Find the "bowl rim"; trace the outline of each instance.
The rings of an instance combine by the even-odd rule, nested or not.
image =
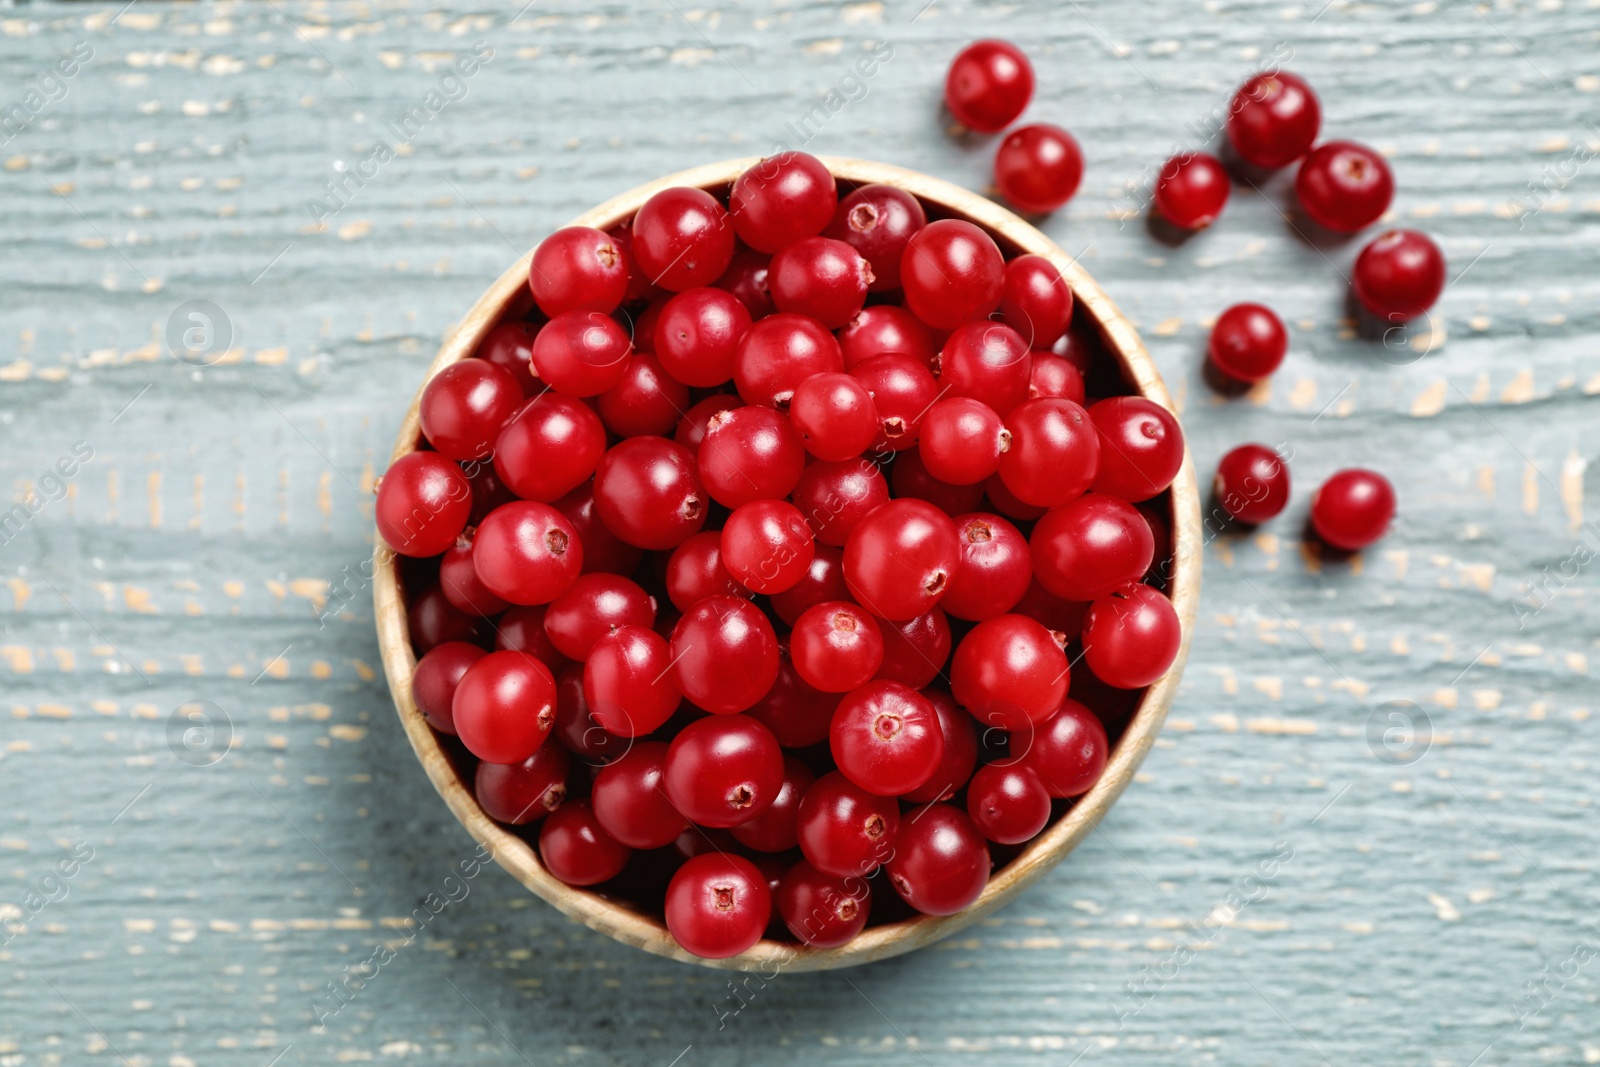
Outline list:
[[[1173,568],[1168,592],[1182,624],[1181,645],[1173,665],[1141,698],[1098,783],[991,878],[974,904],[952,916],[920,916],[868,929],[840,948],[818,949],[765,939],[740,955],[711,961],[680,949],[660,922],[591,892],[561,883],[544,869],[533,846],[493,820],[481,809],[413,700],[410,683],[416,662],[407,631],[406,605],[399,578],[399,558],[375,535],[374,606],[381,658],[401,723],[424,771],[457,820],[501,865],[536,895],[589,928],[659,956],[718,969],[761,969],[762,974],[833,969],[881,960],[929,945],[982,919],[1040,879],[1091,833],[1131,781],[1162,727],[1187,658],[1198,609],[1202,539],[1199,492],[1187,441],[1182,467],[1171,489]],[[941,179],[893,165],[847,157],[818,156],[836,178],[857,184],[880,183],[896,186],[954,217],[971,221],[1019,251],[1044,256],[1058,268],[1072,290],[1079,313],[1091,313],[1136,393],[1178,413],[1158,372],[1132,324],[1083,268],[1040,230],[994,201]],[[403,417],[389,464],[415,449],[420,437],[419,399],[429,380],[446,366],[470,356],[510,308],[526,305],[531,248],[500,276],[446,336]],[[680,185],[719,191],[763,157],[752,156],[702,165],[647,182],[586,211],[568,224],[607,229],[630,217],[655,192]]]

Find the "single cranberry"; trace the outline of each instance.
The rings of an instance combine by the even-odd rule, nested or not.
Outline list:
[[[992,408],[978,400],[963,396],[952,396],[934,403],[925,415],[919,441],[919,453],[924,469],[935,479],[952,485],[976,485],[996,472],[1003,455],[1012,447],[1012,434]]]
[[[939,384],[924,364],[905,356],[885,355],[864,361],[848,371],[868,389],[879,417],[879,430],[872,445],[875,451],[903,451],[916,445],[920,438],[922,419],[939,395]]]
[[[1069,664],[1056,635],[1029,617],[1004,613],[979,623],[957,646],[950,668],[952,694],[980,723],[1008,730],[1025,730],[1057,711],[1070,683]]]
[[[914,689],[923,689],[939,676],[950,656],[952,644],[952,633],[945,611],[935,608],[906,622],[890,622],[881,626],[885,647],[884,659],[878,673],[879,680],[895,681]]]
[[[1071,362],[1050,352],[1034,351],[1031,358],[1029,393],[1030,398],[1044,398],[1053,397],[1066,399],[1081,405],[1085,403],[1085,390],[1082,372]]]
[[[413,671],[411,690],[415,705],[433,728],[451,735],[456,733],[452,716],[452,703],[455,691],[467,670],[487,653],[476,645],[460,641],[450,641],[435,646],[422,656]]]
[[[1037,774],[1053,798],[1075,797],[1087,792],[1099,780],[1108,758],[1110,745],[1104,726],[1094,713],[1078,701],[1067,698],[1056,714],[1025,737],[1020,735],[1011,739],[1011,757]],[[1019,752],[1019,742],[1027,743]]]
[[[1101,438],[1100,458],[1092,489],[1134,502],[1149,499],[1169,487],[1181,469],[1185,455],[1184,439],[1177,420],[1167,408],[1143,397],[1117,396],[1096,402],[1087,411]]]
[[[997,515],[982,513],[972,513],[954,518],[961,549],[961,560],[952,577],[939,607],[955,617],[972,621],[981,621],[1010,611],[1027,591],[1032,575],[1032,563],[1027,540],[1014,525]]]
[[[544,820],[539,836],[539,853],[545,868],[559,880],[569,885],[588,886],[608,881],[621,873],[632,854],[632,850],[613,839],[600,825],[588,803],[581,801],[570,801],[561,805]]]
[[[473,461],[462,466],[471,488],[472,502],[469,525],[476,525],[493,509],[516,498],[515,494],[506,486],[495,471],[491,463]]]
[[[668,799],[691,821],[706,827],[725,828],[736,826],[760,814],[774,802],[784,783],[784,763],[781,748],[769,729],[747,715],[713,715],[688,723],[673,740],[665,758],[663,784]]]
[[[1339,471],[1327,479],[1312,500],[1311,518],[1314,529],[1321,539],[1336,548],[1348,551],[1362,550],[1383,536],[1395,513],[1396,499],[1392,484],[1382,475],[1368,469],[1352,468]]]
[[[1304,159],[1296,176],[1296,194],[1303,209],[1318,224],[1334,231],[1353,233],[1379,219],[1389,207],[1395,191],[1391,169],[1378,153],[1360,143],[1333,140],[1320,145]]]
[[[1224,375],[1240,381],[1253,382],[1263,380],[1277,370],[1286,355],[1289,341],[1287,332],[1280,318],[1270,309],[1260,304],[1243,303],[1230,306],[1218,318],[1210,336],[1208,350],[1211,361]]]
[[[743,401],[735,395],[719,393],[702,400],[688,408],[673,435],[674,439],[688,449],[690,453],[697,456],[700,445],[703,441],[709,421],[719,412],[731,410],[743,406]]]
[[[509,603],[498,597],[483,584],[476,574],[472,556],[472,548],[475,530],[469,526],[440,559],[439,588],[454,607],[468,614],[486,618],[501,613],[509,607]]]
[[[668,598],[681,611],[686,611],[707,596],[725,595],[749,598],[754,594],[731,578],[721,559],[721,531],[703,531],[692,536],[674,550],[667,564],[665,582]]]
[[[501,425],[522,402],[522,388],[511,372],[486,360],[469,358],[447,366],[429,381],[420,399],[419,412],[423,433],[438,452],[455,460],[485,460],[491,455],[495,437]]]
[[[608,451],[596,469],[594,493],[597,513],[608,529],[623,541],[641,548],[660,551],[674,548],[703,527],[707,517],[707,496],[699,478],[694,456],[681,445],[663,438],[640,437],[624,440]]]
[[[924,804],[951,799],[970,779],[978,759],[979,741],[977,726],[972,716],[959,706],[950,694],[939,688],[927,688],[922,694],[934,707],[943,744],[941,760],[933,775],[923,785],[904,794],[901,799],[911,803]]]
[[[543,626],[547,605],[514,606],[501,616],[495,628],[495,649],[526,652],[539,658],[554,673],[558,673],[571,663],[552,644]]]
[[[1135,584],[1113,592],[1094,601],[1084,619],[1083,637],[1084,657],[1095,676],[1113,688],[1138,689],[1152,684],[1167,672],[1176,658],[1181,642],[1181,624],[1170,600],[1161,592],[1147,585]]]
[[[819,870],[842,878],[863,879],[895,854],[895,840],[900,828],[899,806],[894,798],[872,793],[856,785],[837,770],[821,776],[806,792],[801,801],[797,821],[799,844],[806,861]]]
[[[1035,837],[1048,823],[1051,810],[1051,798],[1043,783],[1031,769],[1017,763],[992,763],[978,769],[972,777],[967,793],[967,811],[973,822],[988,840],[1003,844],[1021,844]]]
[[[870,887],[863,879],[825,874],[803,860],[791,866],[781,879],[775,898],[776,907],[790,933],[801,942],[815,948],[836,948],[848,943],[864,929],[870,913]]]
[[[1054,264],[1043,256],[1028,254],[1011,259],[1005,266],[1003,295],[1000,306],[1002,320],[1025,339],[1029,348],[1046,351],[1064,336],[1072,318],[1074,298],[1071,290]]]
[[[986,232],[964,220],[948,219],[927,224],[911,238],[902,257],[901,274],[906,304],[919,319],[936,329],[951,329],[966,322],[985,317],[999,306],[1004,287],[1004,260],[996,244]]]
[[[687,610],[674,629],[671,642],[677,677],[682,694],[696,706],[720,716],[748,709],[770,690],[778,674],[778,644],[775,632],[763,612],[745,599],[727,596],[709,596]]]
[[[727,270],[714,284],[717,288],[730,292],[745,306],[753,320],[763,318],[776,310],[771,298],[768,282],[770,255],[741,246],[735,253]]]
[[[841,241],[819,236],[807,238],[785,247],[772,257],[768,281],[773,300],[779,311],[809,316],[832,330],[847,325],[862,308],[873,273],[866,260],[851,246]]]
[[[535,395],[542,387],[531,368],[532,346],[540,327],[532,322],[516,321],[502,323],[493,328],[480,343],[476,356],[512,372],[525,396]]]
[[[1183,229],[1196,230],[1210,225],[1222,213],[1230,193],[1229,178],[1220,161],[1206,153],[1185,152],[1168,159],[1156,180],[1154,202],[1157,210],[1171,224]]]
[[[873,276],[868,289],[873,292],[889,292],[900,288],[900,267],[905,247],[913,235],[927,223],[923,206],[914,196],[894,186],[874,183],[859,187],[841,201],[825,236],[849,243],[867,260]]]
[[[591,477],[606,449],[606,431],[599,416],[583,401],[547,390],[522,405],[500,430],[494,449],[494,468],[505,485],[520,498],[548,503],[562,498]]]
[[[806,573],[796,585],[769,598],[773,611],[785,624],[792,627],[797,619],[809,608],[824,602],[849,599],[849,592],[843,576],[842,548],[824,543],[819,543]]]
[[[770,691],[748,710],[747,714],[769,728],[784,748],[803,748],[815,745],[827,739],[834,711],[839,701],[839,695],[822,692],[813,688],[801,678],[792,663],[785,640],[780,645],[780,663],[777,677]]]
[[[729,830],[733,838],[741,844],[758,852],[783,852],[796,847],[798,841],[796,824],[800,800],[815,780],[815,775],[802,761],[786,754],[783,759],[784,773],[781,787],[775,799],[763,812]]]
[[[535,301],[546,316],[553,317],[569,311],[594,311],[608,315],[620,305],[628,291],[629,263],[624,252],[609,234],[590,227],[574,226],[557,230],[541,241],[530,259],[529,284]]]
[[[928,470],[918,450],[909,450],[898,454],[891,469],[890,478],[894,496],[925,500],[950,515],[964,514],[975,509],[983,498],[984,484],[961,486],[948,483],[934,477]]]
[[[524,825],[539,820],[560,807],[567,797],[567,779],[571,758],[566,749],[556,744],[544,744],[523,762],[514,764],[479,763],[475,771],[473,792],[480,806],[493,820],[510,825]]]
[[[942,754],[942,739],[933,705],[919,693],[899,683],[890,681],[874,681],[856,688],[842,698],[835,712],[830,731],[830,749],[839,770],[857,786],[879,795],[898,796],[926,783],[939,765]]]
[[[626,371],[632,347],[628,332],[608,315],[592,311],[571,311],[555,317],[540,330],[533,348],[533,365],[540,378],[558,391],[577,397],[596,396],[618,384]]]
[[[813,374],[844,370],[843,358],[837,341],[823,324],[807,316],[780,312],[760,320],[749,329],[739,343],[734,366],[734,380],[740,396],[749,404],[758,404],[786,409],[796,388]]]
[[[1042,506],[1033,505],[1022,501],[1013,494],[997,474],[983,484],[989,508],[1015,521],[1022,522],[1031,521],[1039,518],[1049,509]]]
[[[668,800],[662,785],[665,759],[668,749],[667,742],[647,741],[637,743],[617,760],[602,767],[595,776],[590,800],[596,820],[611,837],[630,848],[649,849],[667,847],[689,826],[689,821]]]
[[[826,545],[843,548],[854,530],[867,515],[889,500],[889,488],[876,464],[858,458],[835,463],[813,462],[804,469],[790,497],[818,541]]]
[[[721,544],[723,564],[734,579],[756,593],[780,593],[794,586],[804,577],[815,551],[813,536],[804,516],[793,504],[783,500],[763,499],[739,505],[724,523]]]
[[[966,323],[956,328],[943,345],[940,355],[939,384],[955,394],[980,400],[1003,416],[1028,398],[1031,365],[1028,344],[1018,332],[1001,323],[980,320]]]
[[[735,181],[729,194],[729,210],[736,233],[744,243],[761,252],[775,253],[804,239],[820,234],[832,219],[837,205],[837,191],[834,177],[820,160],[806,153],[786,151],[761,160],[742,173]]]
[[[652,283],[674,293],[709,285],[724,273],[732,257],[736,238],[726,211],[717,200],[702,190],[677,187],[657,192],[640,208],[633,221],[633,256]]]
[[[898,498],[878,507],[856,525],[845,546],[844,568],[847,582],[856,600],[874,614],[892,621],[904,621],[925,613],[939,602],[960,559],[960,545],[952,518],[925,501]]]
[[[879,430],[879,419],[871,394],[857,378],[842,372],[828,372],[814,375],[802,381],[793,394],[789,410],[789,417],[808,451],[817,458],[827,461],[843,461],[859,455],[872,444]]]
[[[713,414],[706,424],[706,433],[696,456],[700,478],[711,498],[733,510],[753,501],[787,497],[800,479],[806,460],[804,444],[786,414],[765,406],[749,405]]]
[[[771,895],[765,878],[755,864],[741,856],[717,852],[697,856],[684,863],[672,876],[665,897],[665,922],[674,939],[686,951],[701,958],[720,959],[739,955],[758,943],[771,918]]]
[[[794,667],[804,681],[822,692],[845,693],[858,688],[874,678],[883,660],[883,638],[877,622],[858,605],[843,600],[816,604],[803,613],[793,625],[790,650]]]
[[[1125,500],[1093,491],[1048,511],[1037,523],[1029,539],[1036,579],[1049,592],[1068,601],[1090,601],[1142,576],[1153,558],[1154,544],[1151,529],[1139,512]]]
[[[1445,260],[1437,245],[1423,233],[1412,230],[1391,230],[1378,236],[1365,247],[1357,258],[1352,277],[1355,296],[1369,312],[1389,321],[1408,320],[1424,313],[1436,302],[1444,287],[1446,278]]]
[[[673,296],[664,306],[653,330],[655,352],[667,373],[684,384],[697,387],[716,387],[732,378],[739,341],[751,327],[752,319],[748,309],[732,294],[721,289],[708,287],[691,289]]]
[[[658,295],[659,291],[641,269],[632,251],[633,241],[631,222],[622,222],[605,232],[622,252],[627,268],[627,285],[623,300],[625,304],[650,300]]]
[[[953,60],[947,75],[945,90],[945,103],[954,118],[968,129],[982,133],[996,132],[1006,127],[1022,113],[1032,96],[1034,85],[1034,73],[1026,55],[1014,45],[1006,41],[985,39],[967,46]]]
[[[598,398],[599,413],[607,428],[620,437],[670,434],[677,425],[689,403],[689,390],[683,383],[667,374],[658,358],[647,352],[635,352],[629,359],[622,380]]]
[[[602,765],[625,754],[635,742],[606,731],[592,716],[584,692],[583,677],[584,665],[574,664],[563,669],[557,679],[557,715],[552,734],[561,745],[593,766]]]
[[[584,482],[553,505],[567,518],[577,532],[583,547],[583,573],[602,572],[629,574],[636,569],[643,555],[640,549],[621,540],[606,527],[597,512],[594,494],[594,480]]]
[[[947,804],[934,804],[903,826],[896,840],[895,855],[885,864],[890,883],[901,897],[917,911],[931,915],[950,915],[965,909],[978,899],[987,883],[992,863],[983,835],[966,814]]]
[[[556,693],[554,679],[547,667],[533,656],[523,652],[497,651],[484,656],[473,664],[459,682],[452,703],[452,720],[461,741],[476,757],[494,763],[520,763],[534,753],[548,735],[556,717]]]
[[[1304,80],[1288,72],[1268,71],[1249,78],[1233,97],[1227,128],[1228,135],[1240,158],[1255,166],[1274,169],[1287,165],[1307,152],[1315,141],[1320,125],[1320,106],[1315,94]]]
[[[997,151],[994,168],[996,184],[1004,198],[1025,214],[1043,214],[1055,211],[1067,203],[1078,189],[1083,173],[1083,157],[1077,141],[1065,130],[1052,124],[1038,123],[1017,128],[1007,135]]]
[[[998,476],[1008,490],[1022,502],[1045,507],[1060,505],[1083,494],[1095,482],[1103,457],[1101,434],[1085,409],[1069,399],[1041,398],[1026,401],[1011,412],[1006,421],[1012,435],[1009,449],[999,457]]]
[[[837,333],[847,371],[861,363],[881,355],[901,355],[909,357],[932,370],[936,370],[938,348],[930,329],[905,308],[891,304],[867,306],[846,326]]]
[[[547,604],[567,589],[582,572],[583,546],[572,526],[562,514],[550,505],[529,501],[514,501],[493,511],[477,529],[472,555],[476,574],[493,594],[511,603],[524,605]]]
[[[1282,512],[1290,497],[1290,478],[1287,465],[1275,451],[1259,444],[1245,444],[1235,448],[1225,455],[1219,464],[1213,485],[1213,493],[1225,511],[1239,521],[1254,524],[1265,522]]]
[[[655,602],[636,582],[619,575],[595,573],[581,576],[564,592],[548,605],[545,616],[545,629],[552,643],[567,658],[580,661],[588,658],[591,648],[598,639],[625,625],[649,629],[655,621]]]
[[[452,545],[465,527],[472,508],[471,486],[456,463],[436,452],[410,452],[394,461],[378,483],[375,513],[379,534],[396,553],[410,557],[438,556]]]
[[[1022,598],[1012,609],[1013,613],[1035,619],[1052,631],[1066,635],[1069,639],[1081,633],[1084,616],[1091,603],[1087,601],[1071,601],[1060,598],[1049,592],[1034,577]]]

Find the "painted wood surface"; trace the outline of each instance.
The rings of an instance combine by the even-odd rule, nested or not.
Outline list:
[[[1600,8],[1593,3],[1048,3],[585,4],[540,0],[523,11],[401,3],[129,6],[35,4],[0,11],[0,67],[10,116],[0,156],[8,209],[0,219],[0,474],[26,513],[3,531],[0,600],[0,1064],[853,1063],[1517,1063],[1598,1062],[1592,657],[1600,630],[1584,484],[1595,441]],[[1274,525],[1212,538],[1191,662],[1164,733],[1134,784],[1083,848],[1015,904],[937,948],[849,972],[782,975],[760,986],[658,960],[572,925],[496,868],[484,867],[408,752],[378,672],[370,605],[371,487],[418,377],[454,320],[540,234],[605,198],[669,170],[784,145],[890,161],[983,190],[993,141],[948,138],[936,106],[945,64],[962,42],[986,34],[1015,38],[1034,55],[1041,87],[1029,115],[1073,129],[1090,161],[1082,192],[1044,226],[1135,320],[1180,404],[1200,472],[1244,439],[1292,448],[1296,501]],[[1237,193],[1218,227],[1178,246],[1147,230],[1142,212],[1150,172],[1175,147],[1208,143],[1238,81],[1273,62],[1308,76],[1322,94],[1327,133],[1368,141],[1389,155],[1400,185],[1392,219],[1436,235],[1454,278],[1430,329],[1364,339],[1347,320],[1343,279],[1358,247],[1300,238],[1284,174]],[[1380,467],[1397,483],[1402,516],[1386,542],[1351,562],[1320,561],[1297,537],[1313,486],[1353,462]],[[1198,367],[1209,321],[1242,298],[1271,302],[1292,326],[1292,354],[1271,385],[1236,398],[1211,391]],[[372,960],[378,973],[342,1002],[325,991]],[[893,52],[865,77],[855,63],[886,41]],[[186,327],[201,355],[174,358]]]

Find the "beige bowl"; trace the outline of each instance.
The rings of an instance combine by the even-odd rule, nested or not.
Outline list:
[[[969,926],[1009,901],[1055,866],[1089,834],[1129,783],[1162,726],[1179,679],[1195,621],[1200,585],[1201,510],[1192,461],[1188,456],[1171,490],[1172,570],[1169,592],[1183,625],[1183,642],[1173,668],[1143,694],[1095,787],[994,874],[978,901],[961,913],[946,917],[921,916],[869,929],[841,948],[820,950],[765,939],[742,955],[720,960],[701,959],[679,948],[661,922],[621,902],[561,883],[544,869],[533,847],[486,815],[412,700],[411,683],[416,660],[407,632],[406,607],[395,556],[379,540],[375,571],[375,616],[382,658],[401,722],[426,773],[455,816],[501,865],[537,895],[590,928],[654,954],[714,968],[809,971],[839,968],[887,958],[925,946]],[[1078,305],[1074,315],[1090,315],[1136,392],[1171,409],[1170,396],[1133,327],[1085,271],[1037,229],[991,200],[946,182],[894,166],[848,158],[821,157],[841,182],[893,184],[915,195],[938,214],[966,219],[990,232],[1008,254],[1033,253],[1050,258],[1070,285]],[[531,250],[505,271],[444,342],[426,377],[472,355],[488,332],[503,319],[520,318],[532,306],[527,286]],[[718,195],[758,159],[744,158],[697,167],[642,185],[583,214],[571,224],[607,229],[628,218],[653,194],[671,186],[701,187]],[[390,462],[415,449],[419,440],[420,385],[401,426]]]

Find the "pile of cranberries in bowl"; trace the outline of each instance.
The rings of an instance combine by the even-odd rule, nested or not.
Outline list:
[[[963,911],[979,897],[990,877],[1094,785],[1143,691],[1172,667],[1182,643],[1181,621],[1163,589],[1171,561],[1170,487],[1186,456],[1178,422],[1164,406],[1136,395],[1050,259],[1004,253],[990,233],[888,184],[841,186],[817,158],[786,152],[758,162],[725,189],[665,188],[611,232],[573,226],[548,236],[531,257],[528,318],[498,324],[470,357],[440,369],[420,395],[421,441],[380,479],[376,511],[381,537],[403,560],[416,706],[454,754],[485,813],[528,838],[553,876],[661,918],[680,947],[703,958],[733,957],[766,936],[823,949],[845,945],[868,925]]]

